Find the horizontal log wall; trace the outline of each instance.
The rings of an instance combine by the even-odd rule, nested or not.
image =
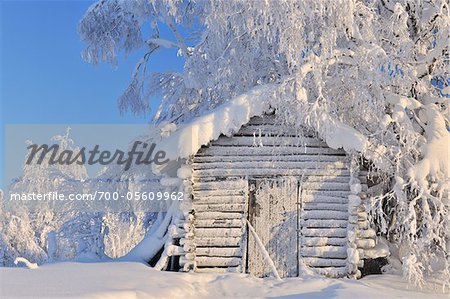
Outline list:
[[[242,272],[244,268],[244,261],[246,245],[246,226],[248,191],[248,185],[247,180],[236,178],[228,178],[230,179],[213,181],[209,180],[199,180],[194,183],[192,192],[193,196],[192,204],[194,216],[193,226],[195,250],[195,263],[197,272],[210,272],[213,268],[219,272]],[[195,177],[196,172],[194,168],[193,176]]]
[[[347,225],[349,220],[348,203],[350,172],[348,168],[348,159],[344,151],[329,148],[325,143],[306,130],[300,130],[275,124],[272,117],[260,118],[256,117],[231,137],[222,136],[201,149],[192,159],[193,208],[194,217],[193,226],[195,250],[194,254],[196,272],[226,271],[233,272],[243,272],[246,268],[247,233],[246,228],[249,192],[248,179],[293,176],[302,182],[299,197],[299,241],[300,255],[305,265],[316,269],[318,273],[333,276],[344,276],[346,267]],[[369,247],[373,236],[362,236],[357,248]],[[368,228],[367,217],[357,215],[355,219],[362,230]],[[364,192],[367,188],[366,172],[360,172],[359,177]]]

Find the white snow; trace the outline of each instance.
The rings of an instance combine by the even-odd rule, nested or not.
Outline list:
[[[192,170],[190,166],[188,165],[184,165],[178,169],[177,172],[177,177],[181,179],[189,179],[192,175]]]
[[[425,136],[428,139],[424,149],[424,156],[422,160],[408,170],[409,177],[420,187],[424,190],[428,190],[429,184],[427,177],[430,176],[432,181],[437,181],[439,185],[439,191],[446,189],[450,189],[448,178],[450,178],[450,162],[449,158],[450,154],[450,133],[447,129],[444,117],[439,112],[437,108],[433,103],[426,106],[425,112],[429,123],[425,127]]]
[[[160,250],[167,241],[169,237],[166,232],[172,220],[174,209],[176,209],[175,204],[172,204],[168,211],[166,216],[162,218],[157,219],[157,221],[152,228],[155,230],[150,230],[141,242],[134,247],[124,256],[117,260],[122,261],[145,262],[151,260],[156,253]]]
[[[166,151],[166,157],[171,160],[175,160],[179,158],[187,158],[197,152],[202,145],[207,145],[211,140],[215,140],[222,134],[229,136],[236,132],[254,116],[260,116],[269,109],[270,98],[273,96],[273,85],[265,85],[260,87],[257,87],[248,92],[236,97],[228,102],[218,107],[207,114],[196,118],[190,122],[180,125],[176,128],[171,125],[164,125],[163,128],[162,140],[158,142],[158,149]]]
[[[357,249],[353,248],[347,248],[347,257],[348,255],[347,262],[350,264],[357,265],[360,260],[359,254]]]
[[[164,137],[166,137],[170,136],[171,133],[176,130],[177,127],[176,124],[172,123],[168,123],[166,124],[160,128],[160,135]]]
[[[293,278],[278,280],[272,278],[260,279],[243,274],[181,273],[158,271],[139,263],[118,262],[114,263],[68,263],[48,264],[33,270],[20,268],[0,268],[0,298],[15,298],[22,297],[37,298],[60,297],[83,298],[169,298],[173,299],[182,298],[272,298],[276,297],[289,298],[436,298],[448,298],[449,294],[443,294],[441,289],[435,289],[430,288],[419,291],[405,283],[400,276],[387,274],[370,276],[360,280],[344,279],[329,279],[321,277]]]
[[[197,152],[203,145],[207,145],[210,141],[215,140],[222,134],[228,136],[234,134],[254,116],[261,116],[271,108],[279,105],[279,100],[277,97],[278,86],[274,84],[268,84],[263,86],[257,86],[248,92],[238,96],[214,109],[209,113],[198,117],[187,123],[181,124],[177,126],[173,124],[166,124],[162,125],[160,130],[161,139],[158,143],[158,150],[166,151],[166,158],[173,160],[187,158]],[[321,113],[317,120],[319,123],[319,134],[331,148],[335,149],[342,148],[348,152],[353,152],[355,151],[364,153],[368,144],[367,138],[362,134],[353,128],[323,113]]]
[[[350,185],[351,193],[353,194],[357,194],[361,192],[362,188],[361,184],[357,183],[353,184]]]
[[[335,149],[343,148],[347,152],[355,152],[353,151],[364,153],[368,145],[368,141],[366,137],[362,134],[353,128],[339,121],[333,119],[327,115],[323,114],[321,122],[325,128],[324,139],[328,146]]]
[[[14,263],[17,265],[20,263],[26,264],[25,265],[26,267],[30,269],[37,269],[38,267],[38,265],[29,261],[25,258],[21,257],[19,257],[15,259]]]
[[[375,259],[376,258],[389,256],[390,253],[388,245],[386,239],[379,237],[381,238],[377,238],[377,243],[375,247],[373,248],[364,250],[364,257],[367,258]]]

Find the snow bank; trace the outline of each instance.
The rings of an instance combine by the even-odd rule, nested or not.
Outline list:
[[[159,271],[139,263],[118,262],[114,263],[61,263],[44,265],[32,271],[21,268],[0,268],[0,298],[50,298],[132,298],[194,298],[198,299],[209,298],[346,298],[395,298],[448,298],[449,294],[442,294],[442,289],[424,291],[418,291],[412,286],[407,286],[400,276],[392,275],[374,275],[357,281],[349,279],[329,279],[322,277],[285,279],[281,281],[274,279],[259,279],[243,274],[217,274],[183,273]]]
[[[236,132],[254,116],[259,116],[264,114],[269,108],[271,100],[274,96],[274,85],[266,85],[257,87],[248,92],[236,97],[228,102],[218,107],[207,114],[196,118],[190,122],[180,125],[176,128],[173,124],[163,126],[161,129],[162,140],[158,142],[158,149],[166,152],[166,157],[171,160],[175,160],[179,158],[186,158],[194,154],[200,149],[202,145],[207,145],[211,140],[215,140],[222,134],[229,136]]]

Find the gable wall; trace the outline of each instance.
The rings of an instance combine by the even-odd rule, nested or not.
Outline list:
[[[341,276],[347,273],[346,248],[347,226],[349,218],[347,196],[351,194],[349,185],[350,175],[348,158],[343,150],[335,150],[330,148],[323,142],[305,131],[299,132],[292,129],[276,125],[272,117],[255,117],[251,121],[232,137],[223,136],[198,152],[192,160],[192,177],[193,195],[192,204],[194,211],[194,238],[193,242],[196,246],[194,257],[195,270],[199,272],[222,271],[243,272],[249,269],[247,263],[247,249],[252,247],[248,243],[253,238],[247,234],[246,224],[249,210],[249,183],[256,179],[280,177],[294,177],[301,183],[300,199],[301,219],[299,225],[304,255],[302,259],[308,266],[315,267],[322,273],[333,272],[330,276]],[[361,173],[359,178],[363,184],[363,189],[367,188],[365,174]],[[331,229],[323,225],[335,227]],[[338,249],[339,253],[332,253]]]

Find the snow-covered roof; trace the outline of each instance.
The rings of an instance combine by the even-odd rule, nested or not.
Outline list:
[[[276,107],[278,85],[265,85],[256,87],[248,92],[238,96],[231,100],[219,106],[208,113],[198,117],[189,122],[180,125],[170,124],[163,125],[160,129],[162,139],[158,143],[158,149],[166,152],[166,157],[171,160],[183,159],[193,155],[203,146],[216,139],[221,135],[230,136],[235,133],[254,116],[261,116],[269,110],[271,106]],[[319,135],[330,147],[335,149],[342,148],[348,152],[351,151],[364,152],[367,142],[366,137],[352,128],[340,122],[325,115],[321,115],[319,120],[321,129]]]
[[[254,116],[261,116],[269,109],[271,100],[274,96],[274,85],[263,85],[255,88],[219,106],[208,113],[196,118],[189,122],[177,126],[174,124],[168,124],[160,128],[162,139],[158,143],[158,149],[166,151],[166,157],[171,160],[175,160],[181,158],[187,158],[197,152],[203,145],[207,145],[210,141],[215,140],[222,134],[229,136],[236,132]]]

